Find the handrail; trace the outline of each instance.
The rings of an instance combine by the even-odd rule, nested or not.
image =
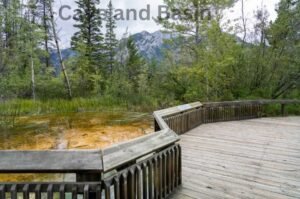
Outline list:
[[[103,150],[103,158],[104,172],[108,172],[115,169],[121,168],[128,163],[136,163],[136,159],[137,160],[152,153],[154,153],[175,143],[179,141],[179,137],[176,133],[169,129],[164,129],[164,130],[147,135],[130,141],[130,142],[121,143]]]
[[[169,127],[164,120],[164,117],[183,112],[189,111],[199,107],[203,104],[199,102],[194,103],[173,107],[154,112],[153,115],[155,119],[156,127],[157,125],[160,127],[155,129],[155,133],[150,134],[133,140],[115,145],[103,150],[103,158],[104,172],[108,172],[116,168],[131,162],[149,154],[156,152],[173,144],[179,141],[179,136],[173,131]]]
[[[101,173],[103,170],[101,150],[81,150],[49,151],[17,151],[11,150],[9,151],[0,151],[0,173],[81,173],[85,172],[92,173]]]
[[[207,102],[200,105],[200,103],[194,107],[194,109],[179,113],[174,114],[170,114],[164,117],[164,120],[170,128],[174,130],[179,135],[184,133],[202,124],[215,122],[228,121],[248,119],[262,117],[264,112],[263,108],[264,106],[277,104],[281,105],[281,113],[284,117],[285,113],[285,109],[287,105],[293,105],[300,104],[300,100],[248,100],[246,101],[239,101],[217,102]]]
[[[167,123],[165,122],[164,118],[167,117],[193,110],[202,106],[203,105],[199,102],[196,102],[188,104],[178,106],[165,109],[153,112],[155,113],[153,114],[156,122],[156,127],[158,127],[161,129],[169,129],[169,127]]]
[[[255,104],[265,105],[278,104],[286,105],[291,104],[300,104],[300,100],[267,100],[263,99],[261,100],[252,100],[234,101],[216,102],[209,102],[203,103],[203,106],[207,107],[218,106],[227,106],[238,105]]]

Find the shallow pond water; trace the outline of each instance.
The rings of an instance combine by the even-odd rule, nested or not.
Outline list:
[[[152,121],[153,121],[151,115],[147,113],[125,112],[84,112],[80,113],[60,114],[53,114],[37,116],[29,116],[16,118],[13,127],[6,128],[0,127],[0,150],[36,150],[59,149],[103,149],[117,143],[125,141],[142,136],[149,133],[153,132]],[[53,180],[57,179],[61,180],[61,176],[45,175],[0,175],[0,181],[25,181],[46,180],[50,179]]]

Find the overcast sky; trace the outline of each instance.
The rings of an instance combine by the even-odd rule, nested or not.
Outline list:
[[[118,21],[116,33],[118,38],[122,36],[128,27],[129,32],[132,34],[143,31],[154,32],[158,30],[162,29],[162,27],[158,25],[152,20],[124,20]],[[158,16],[158,9],[159,5],[163,5],[163,0],[112,0],[115,9],[122,9],[125,13],[127,9],[136,9],[138,12],[142,9],[146,9],[148,4],[150,7],[151,18]],[[269,20],[275,20],[277,16],[276,15],[275,8],[279,1],[280,0],[245,0],[245,11],[247,19],[248,28],[252,28],[254,22],[253,18],[254,14],[254,11],[263,6],[267,9],[270,15]],[[63,47],[69,47],[70,43],[70,39],[75,31],[73,27],[74,21],[72,20],[63,20],[58,17],[57,22],[60,31],[59,34]],[[67,17],[73,15],[76,8],[75,0],[55,0],[55,9],[58,14],[59,10],[63,5],[67,5],[71,7],[70,11],[68,8],[63,9],[62,16]],[[229,19],[231,20],[239,18],[241,15],[241,5],[240,0],[234,7],[230,9],[225,12],[225,19]],[[109,0],[102,0],[100,6],[102,8],[106,8]]]

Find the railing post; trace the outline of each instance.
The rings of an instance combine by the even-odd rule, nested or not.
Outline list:
[[[154,126],[155,132],[160,131],[161,130],[159,125],[157,121],[154,119]]]
[[[284,116],[285,116],[285,104],[281,104],[281,115]]]
[[[0,198],[2,199],[3,198],[4,199],[5,197],[5,185],[0,185]]]
[[[102,176],[101,174],[89,173],[76,173],[76,182],[101,182],[102,180]],[[89,193],[89,199],[95,199],[97,198],[96,195],[98,193],[94,192],[96,193]]]
[[[101,174],[89,173],[76,173],[76,181],[79,182],[99,182],[102,180],[101,176],[102,178]]]

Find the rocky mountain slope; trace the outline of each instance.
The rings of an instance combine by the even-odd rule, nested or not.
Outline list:
[[[164,55],[164,50],[170,48],[164,41],[167,39],[169,39],[174,36],[173,35],[169,33],[164,33],[160,31],[157,31],[153,33],[150,33],[146,31],[142,31],[144,32],[137,33],[133,35],[132,36],[140,53],[145,59],[149,61],[152,60],[156,60],[158,61],[162,59]],[[62,55],[64,59],[68,59],[68,58],[76,56],[76,51],[75,53],[72,49],[68,48],[69,49],[63,49],[62,51]],[[52,64],[57,67],[59,66],[59,62],[57,54],[55,50],[52,50],[50,57]]]

